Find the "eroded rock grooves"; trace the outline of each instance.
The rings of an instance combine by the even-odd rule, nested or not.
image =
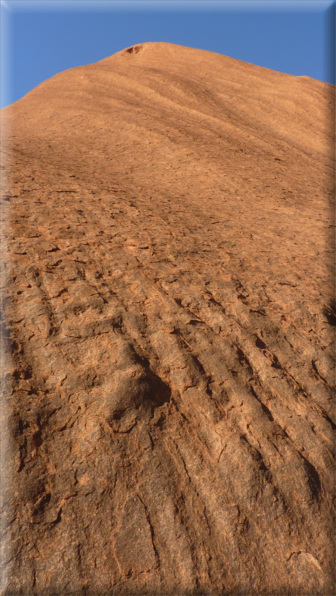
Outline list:
[[[2,594],[7,595],[273,595],[330,595],[334,593],[334,487],[333,332],[335,321],[333,286],[331,119],[332,87],[318,81],[281,74],[208,52],[161,43],[147,43],[132,47],[100,62],[58,74],[3,111],[3,283],[2,514]]]

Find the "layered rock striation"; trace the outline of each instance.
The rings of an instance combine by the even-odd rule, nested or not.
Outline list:
[[[334,444],[335,412],[333,406],[335,305],[333,301],[333,175],[331,126],[333,87],[309,78],[286,75],[209,52],[163,43],[146,43],[122,51],[102,61],[60,73],[2,111],[3,167],[2,364],[2,595],[244,595],[331,596],[334,592]]]

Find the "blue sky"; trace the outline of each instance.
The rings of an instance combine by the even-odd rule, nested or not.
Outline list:
[[[303,75],[334,83],[334,45],[335,3],[327,0],[306,1],[302,0],[257,1],[252,0],[214,1],[153,0],[115,1],[48,0],[32,1],[1,0],[1,66],[2,84],[1,103],[2,107],[18,100],[44,80],[66,69],[98,61],[134,44],[150,41],[163,41],[212,51],[275,70],[299,76]]]

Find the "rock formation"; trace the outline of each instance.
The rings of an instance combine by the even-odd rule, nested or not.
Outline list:
[[[57,74],[1,112],[3,144],[2,382],[2,596],[204,595],[327,596],[334,594],[334,484],[333,333],[335,322],[333,295],[333,199],[332,126],[333,87],[309,78],[286,75],[209,52],[163,43],[146,43],[122,51],[102,61]]]

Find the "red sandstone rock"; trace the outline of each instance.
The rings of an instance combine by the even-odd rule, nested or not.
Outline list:
[[[333,87],[311,79],[286,75],[208,52],[162,43],[147,43],[123,51],[100,62],[66,71],[45,82],[2,112],[3,154],[3,267],[2,530],[2,595],[12,595],[197,594],[323,596],[334,594],[334,487],[333,330],[334,324],[332,227],[333,175],[331,126]]]

